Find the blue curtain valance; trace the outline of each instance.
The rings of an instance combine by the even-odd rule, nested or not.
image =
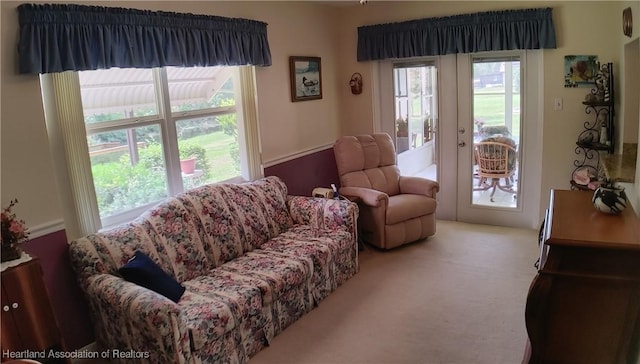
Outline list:
[[[358,39],[357,60],[361,61],[441,55],[456,53],[468,53],[503,50],[556,48],[556,40],[551,8],[497,11],[436,18],[430,18],[394,23],[358,27]]]
[[[118,8],[94,6],[55,4],[23,4],[18,7],[20,28],[19,53],[19,67],[21,73],[42,73],[104,69],[113,67],[128,68],[146,68],[168,66],[186,66],[244,65],[271,66],[270,50],[267,38],[266,23],[247,19]]]

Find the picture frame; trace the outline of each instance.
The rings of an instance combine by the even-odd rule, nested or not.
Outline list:
[[[564,62],[564,88],[581,87],[593,87],[595,84],[595,79],[599,66],[598,57],[595,55],[566,55]]]
[[[323,95],[322,90],[321,65],[321,57],[292,56],[289,58],[290,68],[291,98],[292,102],[305,101],[309,100],[322,99]]]

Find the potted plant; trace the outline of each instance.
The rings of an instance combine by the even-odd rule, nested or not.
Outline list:
[[[408,137],[408,124],[407,120],[404,119],[400,117],[401,118],[396,119],[396,123],[397,137]]]
[[[180,164],[182,173],[186,174],[190,174],[194,173],[197,159],[195,156],[190,156],[188,157],[180,160]]]
[[[2,209],[0,218],[1,220],[1,236],[0,247],[1,245],[0,257],[2,262],[20,258],[22,252],[20,245],[27,239],[29,234],[25,222],[17,217],[16,215],[12,210],[19,200],[15,199],[10,201],[10,203],[8,207]]]

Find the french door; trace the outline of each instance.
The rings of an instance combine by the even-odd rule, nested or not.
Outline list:
[[[399,167],[404,175],[416,175],[434,179],[440,183],[437,217],[441,219],[509,226],[536,227],[538,223],[541,174],[541,136],[540,105],[542,85],[538,75],[541,70],[541,52],[489,53],[480,55],[460,54],[405,61],[378,62],[374,67],[374,80],[380,101],[375,108],[376,122],[373,129],[395,136]],[[480,174],[477,151],[480,142],[508,142],[512,155],[503,155],[510,169],[497,176]],[[422,120],[422,130],[418,125]]]
[[[457,120],[456,128],[457,142],[457,193],[456,220],[495,225],[535,228],[539,223],[539,212],[541,188],[541,133],[542,127],[541,114],[541,53],[537,51],[523,52],[495,52],[484,54],[460,54],[456,56]]]

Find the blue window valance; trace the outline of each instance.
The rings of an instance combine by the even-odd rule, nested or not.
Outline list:
[[[378,25],[362,26],[358,28],[358,39],[357,60],[361,61],[441,55],[456,53],[469,53],[504,50],[556,48],[556,40],[551,8],[496,11],[436,18],[430,18]]]
[[[46,73],[73,70],[79,71],[112,68],[146,68],[168,66],[186,66],[245,65],[268,66],[272,64],[265,23],[248,19],[107,7],[58,4],[23,4],[18,7],[20,28],[19,53],[19,68],[21,73]]]

